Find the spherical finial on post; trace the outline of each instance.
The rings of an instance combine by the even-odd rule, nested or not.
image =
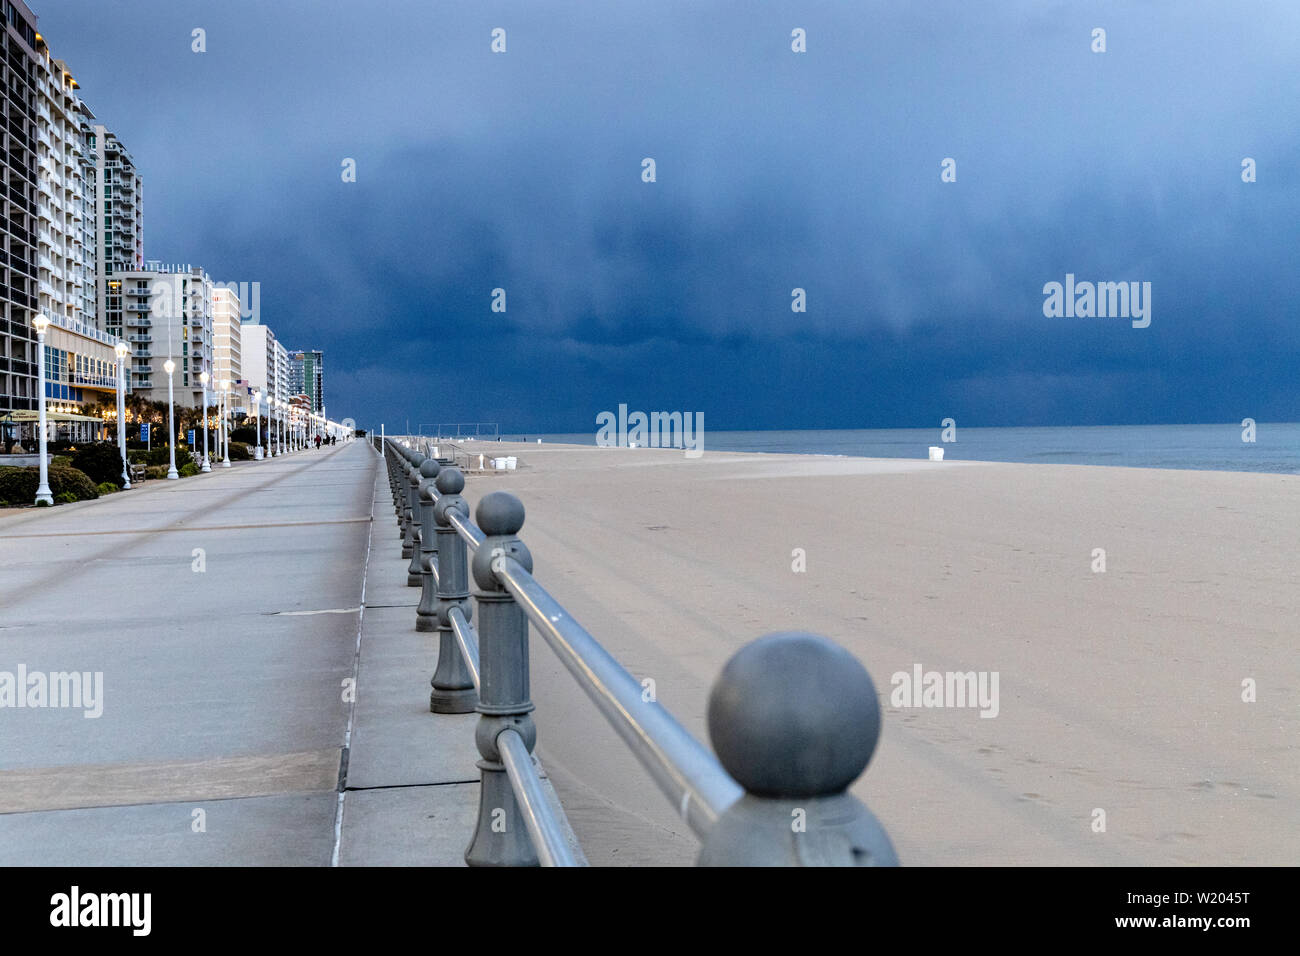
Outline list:
[[[499,491],[488,494],[479,501],[475,511],[476,523],[486,536],[514,536],[523,527],[525,516],[524,506],[518,498],[506,492]]]
[[[441,495],[459,495],[465,484],[463,475],[457,467],[448,467],[440,471],[437,477],[435,486]]]
[[[747,645],[731,658],[714,684],[708,703],[709,735],[723,768],[750,793],[768,797],[822,796],[843,791],[866,768],[879,738],[880,716],[876,690],[866,670],[851,654],[825,638],[805,633],[789,632],[768,635]]]
[[[429,457],[421,463],[419,469],[420,473],[423,478],[434,478],[439,474],[441,467],[438,461]]]
[[[851,654],[823,637],[795,631],[769,634],[744,647],[732,657],[713,686],[708,703],[708,732],[722,766],[747,792],[720,816],[703,841],[698,863],[707,866],[829,866],[898,865],[897,856],[885,830],[867,808],[846,790],[865,768],[878,742],[881,726],[878,698],[869,674]]]

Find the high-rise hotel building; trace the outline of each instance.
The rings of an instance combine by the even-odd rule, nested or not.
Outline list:
[[[95,202],[95,217],[99,226],[96,236],[96,284],[97,308],[104,330],[121,336],[124,326],[124,310],[129,302],[120,277],[121,273],[142,271],[145,267],[143,241],[143,184],[133,158],[116,136],[102,125],[95,125],[92,143],[93,155],[98,185]],[[141,340],[127,342],[133,346]]]
[[[241,303],[238,291],[220,283],[213,288],[213,383],[220,383],[227,379],[233,384],[228,400],[232,411],[244,409],[245,404],[242,400],[242,385],[236,387],[235,383],[241,383],[244,376],[242,358],[242,328]]]
[[[36,34],[36,254],[38,309],[50,322],[45,345],[47,404],[61,433],[74,438],[97,437],[102,420],[93,415],[96,405],[114,406],[117,387],[116,335],[101,328],[97,306],[96,283],[98,173],[92,151],[96,136],[93,113],[78,95],[78,84],[65,63],[53,57],[42,35]]]
[[[112,272],[108,285],[122,301],[122,323],[129,345],[133,347],[130,370],[132,392],[152,401],[166,401],[168,397],[168,379],[164,363],[170,358],[175,364],[172,380],[175,403],[197,408],[203,400],[202,372],[213,373],[214,321],[214,287],[211,278],[202,268],[184,264],[173,265],[149,260],[143,269]]]
[[[308,401],[307,405],[315,414],[326,415],[323,393],[323,352],[319,350],[289,351],[289,379],[291,392],[295,395],[305,395]]]
[[[36,183],[36,70],[37,66],[35,16],[20,0],[0,0],[4,23],[0,27],[0,193],[0,324],[0,418],[9,413],[32,412],[37,408],[36,334],[31,321],[38,304],[36,265],[37,188]]]

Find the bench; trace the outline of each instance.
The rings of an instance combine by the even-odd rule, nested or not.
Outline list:
[[[146,477],[146,465],[142,464],[134,463],[130,465],[130,478],[133,483],[145,481]]]

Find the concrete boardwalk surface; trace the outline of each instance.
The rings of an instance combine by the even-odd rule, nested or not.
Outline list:
[[[88,717],[86,708],[0,707],[0,865],[329,864],[335,851],[340,763],[351,713],[342,682],[355,676],[359,613],[378,459],[364,442],[233,466],[179,482],[154,481],[98,501],[6,513],[0,522],[0,684],[5,674],[102,673],[99,717]]]

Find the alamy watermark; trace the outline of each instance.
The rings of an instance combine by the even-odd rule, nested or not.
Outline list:
[[[703,412],[628,412],[627,404],[619,404],[617,415],[610,411],[602,411],[596,415],[596,444],[600,447],[627,447],[682,448],[687,458],[699,458],[703,453]]]
[[[149,288],[151,318],[160,322],[198,315],[195,310],[197,289],[186,284],[192,280],[199,281],[189,273],[170,273],[151,280]],[[255,324],[260,322],[260,281],[247,282],[211,282],[212,291],[223,289],[233,293],[239,304],[239,314],[242,320],[250,320]]]
[[[148,892],[97,893],[81,891],[78,885],[72,885],[68,893],[56,893],[50,898],[51,910],[49,921],[51,926],[61,928],[93,927],[104,928],[129,928],[134,936],[141,937],[150,935],[152,894]]]
[[[980,708],[980,718],[995,718],[999,712],[999,671],[955,672],[923,671],[922,664],[916,663],[911,672],[895,672],[891,677],[890,705],[897,708]]]
[[[1046,283],[1042,290],[1045,297],[1042,309],[1045,317],[1114,318],[1132,318],[1132,328],[1147,328],[1151,322],[1152,282],[1076,282],[1074,273],[1067,273],[1064,284],[1053,281]]]
[[[103,672],[54,672],[28,671],[26,665],[19,664],[16,672],[0,671],[0,708],[34,708],[82,709],[86,719],[99,718],[103,712]]]

